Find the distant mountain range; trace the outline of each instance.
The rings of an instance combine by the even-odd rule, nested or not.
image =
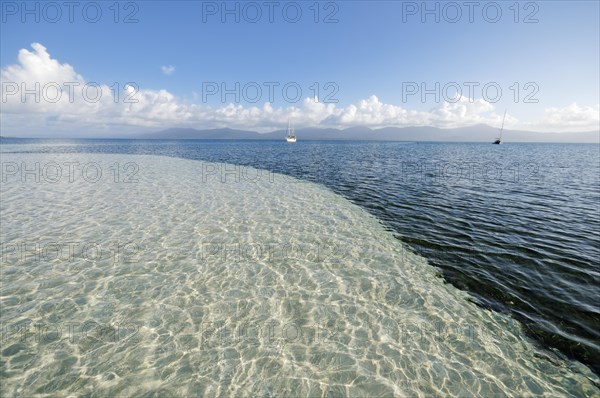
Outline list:
[[[358,140],[387,141],[435,141],[492,142],[498,133],[498,129],[483,124],[468,127],[448,129],[443,129],[432,127],[391,127],[379,129],[372,129],[365,127],[353,127],[345,129],[326,129],[314,128],[296,129],[297,140]],[[187,139],[210,140],[284,140],[286,134],[285,130],[279,130],[267,133],[259,133],[254,131],[236,130],[227,128],[202,130],[190,128],[172,128],[166,130],[138,135],[131,138],[150,139]],[[596,131],[573,133],[546,133],[523,131],[504,130],[503,141],[514,142],[600,143],[600,131]]]

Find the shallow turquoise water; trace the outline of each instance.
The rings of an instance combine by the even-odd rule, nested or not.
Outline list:
[[[1,150],[9,152],[154,154],[238,165],[237,169],[217,168],[203,172],[226,179],[244,178],[243,167],[248,166],[284,174],[319,183],[357,204],[383,222],[398,239],[439,269],[445,280],[466,291],[483,307],[508,314],[524,324],[526,333],[543,345],[583,362],[600,374],[600,309],[597,298],[600,292],[600,146],[591,144],[508,144],[499,146],[478,143],[326,142],[301,141],[291,146],[284,142],[254,141],[70,140],[2,139]],[[122,170],[121,177],[126,177],[130,170]]]
[[[224,180],[206,171],[226,165],[155,156],[84,154],[2,154],[2,162],[45,166],[74,161],[103,172],[69,179],[13,180],[1,184],[2,258],[2,394],[28,396],[35,394],[121,396],[157,395],[256,396],[529,396],[537,394],[587,396],[598,394],[597,377],[584,366],[536,346],[510,317],[482,309],[469,300],[469,295],[438,279],[436,269],[401,243],[379,220],[325,187],[278,174],[245,168],[246,178]]]

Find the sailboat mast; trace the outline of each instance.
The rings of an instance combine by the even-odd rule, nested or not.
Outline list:
[[[502,124],[500,132],[500,134],[499,138],[501,139],[502,137],[503,129],[504,127],[506,114],[507,110],[505,110]]]

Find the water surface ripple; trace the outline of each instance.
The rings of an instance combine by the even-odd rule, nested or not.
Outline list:
[[[600,295],[600,153],[598,145],[515,144],[496,146],[486,144],[315,142],[299,142],[295,145],[277,142],[80,140],[74,141],[20,141],[18,145],[3,145],[3,151],[121,153],[153,154],[258,167],[323,184],[382,220],[395,236],[439,269],[446,280],[461,289],[469,291],[482,306],[510,314],[524,323],[527,332],[541,342],[585,363],[600,373],[600,310],[597,299]]]

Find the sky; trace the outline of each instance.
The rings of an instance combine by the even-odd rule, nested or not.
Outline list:
[[[19,136],[116,136],[175,127],[212,128],[228,127],[264,132],[284,128],[290,119],[299,127],[347,127],[430,126],[450,128],[484,123],[499,127],[506,109],[506,128],[546,132],[598,131],[600,120],[600,6],[598,1],[537,1],[459,2],[345,1],[121,1],[71,1],[41,2],[1,1],[0,46],[2,135]]]

